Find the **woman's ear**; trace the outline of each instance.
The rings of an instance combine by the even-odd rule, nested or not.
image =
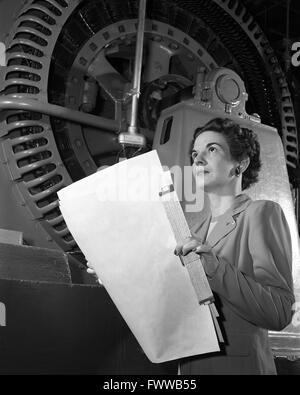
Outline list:
[[[250,163],[250,158],[248,157],[240,161],[240,170],[242,174],[248,167]]]

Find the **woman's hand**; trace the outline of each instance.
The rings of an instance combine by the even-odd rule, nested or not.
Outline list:
[[[205,243],[198,237],[194,234],[192,234],[192,236],[184,240],[180,243],[178,243],[174,251],[175,255],[181,255],[185,256],[186,255],[192,251],[198,253],[198,254],[203,253],[207,253],[211,251],[211,247],[206,243]]]
[[[204,242],[198,237],[193,233],[192,236],[186,239],[182,243],[178,243],[176,247],[174,252],[177,256],[181,255],[185,256],[192,251],[196,253],[202,257],[200,258],[204,258],[204,268],[207,274],[210,273],[210,274],[218,268],[219,262],[211,246],[206,242]]]
[[[87,262],[87,267],[88,265],[87,272],[88,273],[94,275],[97,279],[98,283],[101,285],[103,285],[102,281],[99,279],[91,263],[89,262]]]

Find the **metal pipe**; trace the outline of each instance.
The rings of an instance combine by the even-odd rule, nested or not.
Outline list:
[[[111,120],[93,115],[74,110],[60,106],[32,99],[27,99],[9,98],[9,95],[4,97],[0,98],[0,111],[5,110],[20,110],[29,111],[46,114],[57,118],[61,118],[69,121],[85,125],[99,129],[102,129],[114,132],[120,131],[121,127],[121,121]]]
[[[146,4],[147,0],[140,0],[139,7],[137,37],[135,55],[134,75],[133,84],[133,88],[131,116],[130,127],[129,125],[128,132],[131,134],[136,134],[137,130],[138,107],[138,103],[140,92],[141,78],[142,66],[143,54],[144,34],[145,26]]]

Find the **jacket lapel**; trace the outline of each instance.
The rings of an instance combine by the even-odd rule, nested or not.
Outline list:
[[[236,197],[233,205],[227,212],[224,216],[215,226],[207,238],[207,242],[213,247],[222,239],[230,233],[236,228],[236,219],[241,212],[245,210],[252,201],[250,197],[245,194],[241,194]]]
[[[231,215],[227,215],[229,216],[224,217],[221,221],[216,224],[207,238],[207,241],[211,247],[215,246],[218,242],[232,231],[236,227],[236,223],[234,219]]]
[[[210,220],[211,216],[210,215],[206,213],[206,215],[201,215],[198,221],[191,229],[192,236],[194,234],[203,241],[205,241],[206,240],[207,234],[209,228]]]

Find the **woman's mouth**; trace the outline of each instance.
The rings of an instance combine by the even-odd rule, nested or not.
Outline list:
[[[209,173],[207,170],[203,169],[197,169],[196,172],[197,175],[201,175]]]

